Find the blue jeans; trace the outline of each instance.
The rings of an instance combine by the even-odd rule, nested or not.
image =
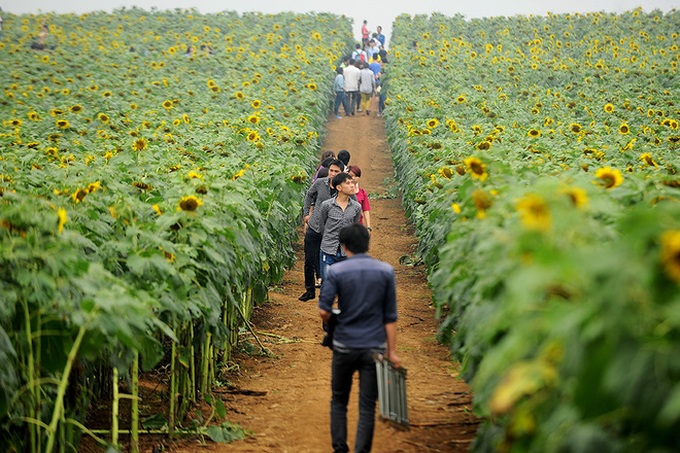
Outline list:
[[[328,254],[320,250],[320,276],[323,282],[326,278],[327,273],[329,267],[336,262],[343,261],[347,257],[338,252],[334,255]]]
[[[377,377],[374,355],[376,351],[370,350],[334,350],[332,361],[331,432],[333,451],[337,453],[345,453],[350,451],[347,442],[347,407],[351,391],[353,373],[359,370],[359,418],[357,427],[354,453],[366,453],[371,451],[375,421],[375,411],[378,394]]]
[[[336,95],[334,105],[334,113],[337,117],[339,114],[339,108],[342,104],[346,117],[349,113],[347,104],[347,100],[344,92],[342,91],[336,91]]]

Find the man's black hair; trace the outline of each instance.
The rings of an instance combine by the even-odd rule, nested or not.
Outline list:
[[[344,171],[345,165],[341,160],[337,159],[334,159],[328,164],[327,168],[330,168],[330,166],[334,165],[338,167],[342,171]]]
[[[344,245],[347,250],[354,254],[367,252],[369,247],[370,235],[366,227],[357,223],[355,223],[341,229],[339,233],[339,240],[342,245]]]
[[[345,166],[349,163],[350,159],[350,153],[346,150],[343,149],[338,152],[337,157],[339,160],[343,162]]]
[[[352,180],[352,178],[349,174],[345,172],[341,172],[333,177],[331,183],[332,186],[336,188],[343,183],[348,180]]]
[[[321,162],[321,167],[328,169],[331,163],[336,160],[336,159],[332,157],[328,157]]]

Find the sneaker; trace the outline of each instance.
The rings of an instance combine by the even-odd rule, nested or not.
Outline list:
[[[366,113],[367,116],[371,115],[370,114],[370,110],[367,110]]]
[[[336,115],[335,118],[338,119],[342,119],[342,116]]]
[[[320,278],[319,277],[316,281],[315,286],[316,288],[320,288],[322,284],[322,279]]]
[[[357,112],[361,113],[363,110],[362,109],[358,109]]]

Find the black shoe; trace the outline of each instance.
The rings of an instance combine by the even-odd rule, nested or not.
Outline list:
[[[297,299],[304,302],[305,301],[311,300],[315,298],[315,294],[312,292],[306,292]]]

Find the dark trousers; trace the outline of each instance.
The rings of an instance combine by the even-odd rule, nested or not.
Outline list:
[[[354,453],[366,453],[371,451],[374,431],[376,402],[378,394],[376,369],[374,355],[376,351],[368,350],[349,350],[345,353],[334,349],[332,361],[332,389],[331,412],[331,434],[334,453],[349,452],[347,441],[347,407],[351,391],[352,378],[355,371],[359,371],[359,417],[357,428]]]
[[[361,99],[361,95],[360,91],[356,91],[358,92],[353,92],[352,103],[353,103],[352,110],[353,111],[358,110],[360,109]]]
[[[315,293],[315,275],[320,275],[320,247],[322,238],[321,234],[308,227],[305,234],[304,241],[304,251],[305,255],[304,264],[304,279],[306,292]]]
[[[356,109],[357,110],[359,106],[360,96],[360,91],[354,91],[352,92],[346,92],[345,95],[347,105],[349,110],[349,114],[354,114]]]

